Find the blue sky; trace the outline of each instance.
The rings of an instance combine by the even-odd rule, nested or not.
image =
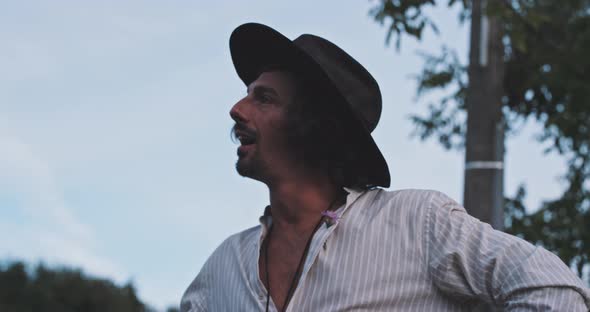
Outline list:
[[[230,139],[229,109],[246,91],[236,75],[229,56],[228,39],[232,29],[245,22],[255,21],[270,25],[292,39],[305,32],[323,36],[342,47],[368,68],[381,85],[384,103],[381,122],[373,134],[391,168],[393,188],[426,188],[440,190],[462,201],[463,153],[443,151],[434,141],[422,142],[408,136],[413,128],[408,115],[423,112],[429,100],[436,99],[437,93],[415,102],[415,82],[409,77],[420,70],[422,62],[416,51],[437,51],[442,44],[458,48],[464,61],[467,54],[467,29],[458,25],[456,14],[443,8],[429,11],[442,30],[440,38],[428,31],[422,43],[404,37],[400,52],[384,44],[385,31],[368,16],[372,1],[154,1],[6,1],[0,8],[0,213],[0,259],[20,259],[81,267],[91,274],[109,277],[121,283],[132,279],[142,299],[159,308],[176,303],[213,249],[227,236],[254,225],[268,200],[264,185],[239,177],[235,172],[236,146]],[[556,179],[565,166],[558,157],[542,154],[542,148],[532,138],[539,126],[528,122],[520,135],[507,140],[505,191],[511,195],[519,183],[526,183],[530,192],[526,202],[533,207],[559,194],[562,188]]]

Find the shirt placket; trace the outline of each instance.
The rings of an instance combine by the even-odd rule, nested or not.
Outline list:
[[[268,297],[268,293],[266,288],[260,278],[259,265],[260,258],[261,254],[261,245],[265,238],[268,233],[268,229],[272,222],[271,218],[267,215],[268,207],[265,211],[265,215],[260,218],[261,227],[260,228],[259,239],[255,243],[255,256],[256,260],[253,264],[254,267],[249,271],[252,272],[250,277],[251,285],[253,285],[255,295],[260,305],[265,309],[266,307],[266,303],[267,297],[270,300],[269,305],[269,311],[276,311],[272,298]]]
[[[326,223],[317,231],[312,239],[312,244],[305,261],[304,266],[298,285],[286,310],[286,312],[290,312],[296,309],[292,307],[299,305],[299,299],[298,294],[301,293],[300,288],[304,283],[307,275],[319,253],[322,247],[326,244],[328,239],[338,226],[340,222],[337,222],[330,226]],[[338,217],[340,220],[348,208],[363,194],[347,189],[349,194],[347,197],[346,204],[341,208],[336,211]]]

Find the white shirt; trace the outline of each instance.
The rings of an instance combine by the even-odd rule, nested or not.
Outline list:
[[[345,205],[336,211],[340,219],[333,225],[322,224],[313,237],[298,285],[286,311],[468,311],[481,301],[491,303],[510,311],[590,311],[590,292],[579,278],[556,256],[541,247],[536,247],[519,238],[498,231],[468,215],[463,207],[442,193],[434,191],[414,190],[388,191],[376,189],[361,192],[345,189],[349,192]],[[262,224],[229,237],[215,250],[184,294],[181,303],[181,311],[265,311],[267,292],[259,277],[258,263],[261,243],[264,238],[269,220],[261,218]],[[277,311],[271,299],[269,311]]]

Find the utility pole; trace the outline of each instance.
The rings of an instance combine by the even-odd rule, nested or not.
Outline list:
[[[503,81],[504,70],[502,34],[500,22],[497,17],[486,15],[488,5],[498,5],[500,0],[472,0],[472,6],[469,65],[468,71],[469,81],[466,98],[467,118],[466,148],[464,186],[464,205],[470,214],[484,222],[490,223],[495,229],[502,230],[504,221],[503,212],[504,124],[502,109]],[[481,304],[476,307],[474,311],[486,312],[499,311],[491,305]]]
[[[469,64],[468,70],[469,82],[466,98],[467,118],[466,148],[464,186],[464,205],[469,213],[480,220],[491,224],[495,229],[503,230],[503,193],[504,123],[502,111],[503,79],[504,71],[502,33],[499,17],[486,15],[486,8],[490,5],[501,5],[499,0],[472,0],[472,9]]]

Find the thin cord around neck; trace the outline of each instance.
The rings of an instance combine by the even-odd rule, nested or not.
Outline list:
[[[268,254],[268,248],[270,240],[270,235],[273,227],[272,223],[271,225],[268,232],[265,245],[265,270],[266,278],[267,290],[266,311],[267,312],[269,311],[270,293],[270,282],[269,275]]]
[[[286,311],[286,309],[296,288],[297,282],[300,277],[303,268],[303,264],[307,254],[316,231],[318,230],[324,219],[324,217],[322,216],[308,239],[305,248],[301,257],[299,261],[295,275],[292,280],[290,284],[289,290],[286,297],[285,302],[281,311]],[[273,224],[271,224],[266,238],[265,249],[264,251],[265,255],[265,268],[267,289],[266,312],[270,311],[269,310],[270,296],[271,287],[270,283],[269,272],[268,251],[270,243],[270,239],[273,228]],[[329,205],[327,211],[338,201],[339,196],[337,196]]]

